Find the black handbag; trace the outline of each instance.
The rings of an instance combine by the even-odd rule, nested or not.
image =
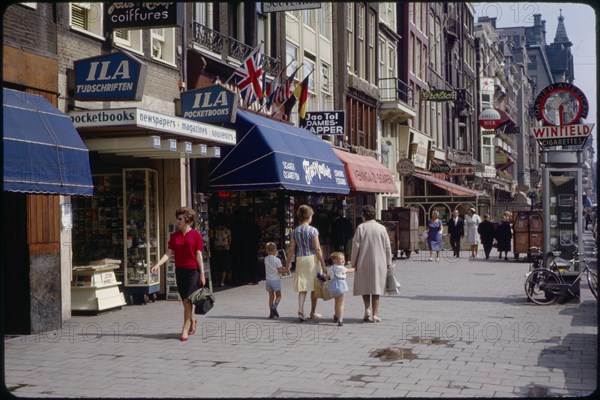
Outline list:
[[[203,287],[193,292],[188,298],[195,307],[194,312],[195,314],[204,315],[214,307],[215,298],[210,289],[206,287]]]

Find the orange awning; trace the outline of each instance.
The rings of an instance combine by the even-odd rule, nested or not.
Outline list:
[[[449,192],[452,194],[459,196],[482,196],[486,193],[475,190],[440,179],[430,175],[424,174],[415,171],[412,175],[418,178],[426,180],[432,183],[432,184]]]
[[[346,177],[351,191],[377,193],[398,193],[398,189],[395,182],[393,174],[391,170],[372,157],[355,154],[333,148],[333,150],[345,166]]]

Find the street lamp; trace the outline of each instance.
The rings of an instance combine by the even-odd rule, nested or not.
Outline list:
[[[531,201],[530,210],[532,211],[534,210],[537,197],[537,192],[534,188],[530,188],[527,193],[527,195],[530,199]]]

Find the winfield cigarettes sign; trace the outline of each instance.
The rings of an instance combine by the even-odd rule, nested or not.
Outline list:
[[[539,144],[545,147],[552,146],[582,145],[593,130],[594,124],[579,124],[575,125],[555,126],[548,126],[536,128],[532,128],[531,131]]]

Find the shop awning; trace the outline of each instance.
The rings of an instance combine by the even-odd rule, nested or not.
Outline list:
[[[482,196],[486,193],[479,191],[475,190],[462,186],[443,180],[441,180],[430,175],[424,174],[418,172],[414,172],[412,176],[431,182],[432,184],[449,192],[452,194],[459,196]]]
[[[398,193],[393,174],[388,168],[372,157],[351,153],[337,149],[333,149],[334,152],[344,164],[346,169],[346,174],[350,189],[357,192],[384,193]]]
[[[233,147],[222,147],[221,159],[209,161],[209,185],[212,190],[264,190],[279,189],[303,191],[317,193],[345,194],[349,192],[343,165],[333,152],[331,145],[306,130],[245,111],[238,110],[235,123],[225,125],[237,131],[237,145]]]
[[[3,187],[5,191],[69,195],[92,195],[93,187],[90,169],[88,150],[83,143],[70,118],[41,96],[3,88]]]

